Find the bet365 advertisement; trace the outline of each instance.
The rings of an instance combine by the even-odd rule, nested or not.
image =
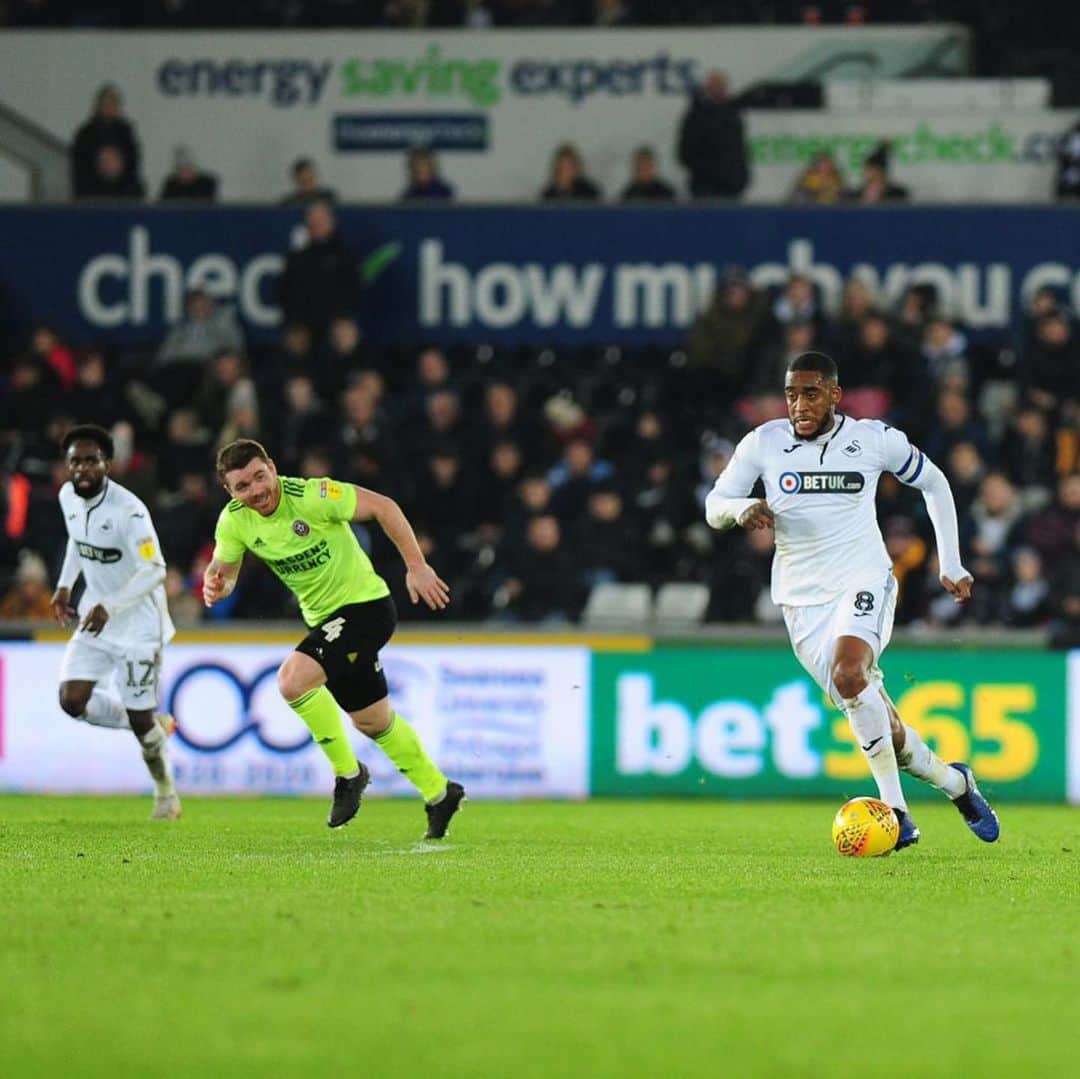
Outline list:
[[[871,778],[845,718],[833,708],[785,648],[660,647],[638,652],[592,651],[582,646],[402,644],[385,649],[383,661],[394,706],[411,720],[435,760],[477,798],[621,796],[844,797],[873,790]],[[887,687],[902,715],[945,760],[969,760],[988,794],[997,799],[1080,803],[1080,655],[1021,651],[895,650],[885,656]],[[171,750],[181,791],[210,794],[324,794],[330,786],[330,769],[300,721],[280,699],[275,674],[289,644],[175,644],[165,650],[160,699],[179,721]],[[146,792],[149,781],[131,733],[93,727],[64,715],[55,700],[62,644],[0,644],[0,790]],[[372,795],[409,795],[411,788],[374,744],[356,733],[354,747],[373,772]],[[921,783],[905,781],[913,798],[931,794]]]
[[[592,793],[606,795],[851,796],[873,790],[868,769],[844,716],[837,712],[786,649],[662,649],[646,654],[598,654],[593,657]],[[997,798],[1064,801],[1067,787],[1066,659],[1060,654],[1025,652],[904,651],[896,648],[885,655],[886,686],[900,713],[946,761],[970,761],[985,790]],[[934,792],[917,781],[907,780],[904,789],[915,797]],[[1073,699],[1074,727],[1080,717]]]

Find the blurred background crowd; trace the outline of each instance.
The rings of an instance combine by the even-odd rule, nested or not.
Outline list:
[[[880,417],[902,428],[946,471],[957,499],[964,559],[978,583],[970,608],[957,609],[939,589],[932,537],[919,495],[886,477],[879,488],[880,518],[901,587],[897,623],[943,625],[962,618],[984,625],[1046,628],[1057,641],[1075,640],[1080,622],[1080,441],[1077,430],[1079,344],[1074,316],[1053,288],[1034,295],[1020,338],[1003,346],[973,345],[926,285],[911,287],[891,311],[859,280],[848,281],[840,310],[825,310],[812,281],[797,275],[772,292],[755,288],[738,267],[729,268],[681,348],[498,349],[481,343],[449,350],[373,348],[361,332],[357,261],[338,235],[333,208],[317,201],[307,208],[308,243],[288,256],[278,295],[287,320],[276,346],[248,348],[233,311],[199,290],[188,293],[184,315],[163,341],[121,351],[61,339],[45,325],[9,360],[2,408],[2,616],[43,617],[66,539],[55,496],[65,476],[57,441],[72,422],[92,420],[111,427],[118,447],[112,474],[151,505],[169,564],[169,599],[180,621],[203,619],[199,588],[223,494],[212,473],[216,448],[237,436],[264,439],[284,474],[339,477],[391,494],[406,509],[432,562],[451,584],[457,618],[533,622],[574,621],[596,583],[698,581],[710,587],[709,619],[729,622],[777,620],[767,595],[772,533],[712,532],[703,521],[703,500],[739,438],[752,426],[784,414],[781,384],[787,359],[811,348],[826,349],[838,359],[850,415]],[[213,618],[287,617],[293,600],[251,559],[234,596]],[[356,528],[402,599],[399,560],[378,529]]]
[[[920,496],[886,477],[879,488],[880,519],[900,585],[899,625],[1039,627],[1056,645],[1080,644],[1080,460],[1077,321],[1064,292],[1037,290],[1014,337],[974,341],[930,286],[913,286],[892,306],[861,280],[848,281],[840,307],[828,310],[812,281],[797,275],[770,291],[755,287],[740,267],[730,265],[685,340],[664,348],[530,346],[503,350],[479,340],[451,350],[369,345],[358,258],[338,232],[334,203],[357,196],[322,184],[317,160],[281,161],[282,203],[304,211],[304,242],[289,252],[277,292],[285,325],[273,346],[249,344],[234,310],[197,289],[186,296],[183,315],[164,339],[120,348],[92,340],[66,340],[42,324],[0,354],[0,618],[44,619],[66,539],[55,496],[65,477],[58,439],[76,421],[110,426],[118,448],[112,474],[151,506],[169,564],[168,593],[176,619],[292,617],[294,601],[253,559],[231,601],[206,614],[198,592],[223,496],[212,471],[216,448],[237,436],[264,440],[284,474],[336,476],[393,495],[412,519],[431,562],[451,584],[457,619],[537,623],[574,622],[597,583],[695,581],[709,587],[709,620],[775,622],[780,614],[767,600],[772,533],[711,532],[703,520],[703,500],[742,434],[783,412],[782,377],[788,359],[813,347],[836,356],[847,396],[841,410],[899,425],[946,471],[957,500],[964,560],[977,580],[973,603],[957,609],[939,589],[932,537]],[[244,3],[0,0],[0,25],[45,27],[612,26],[673,24],[967,21],[973,30],[978,70],[1001,76],[1053,71],[1055,97],[1075,87],[1075,65],[1058,70],[1073,15],[1063,10],[1053,26],[1010,4],[923,0],[891,5],[600,0],[252,0]],[[536,197],[548,201],[737,199],[748,183],[741,105],[718,70],[705,76],[673,133],[685,177],[659,176],[652,146],[633,147],[623,190],[603,192],[589,176],[584,147],[553,146],[549,177],[537,177]],[[100,86],[70,148],[71,194],[85,200],[216,200],[221,177],[188,146],[176,146],[172,172],[151,189],[142,173],[138,133],[118,86]],[[828,152],[814,159],[789,190],[791,204],[890,203],[918,197],[890,174],[890,146],[884,141],[866,157],[860,177],[843,177]],[[431,151],[419,146],[403,158],[402,200],[453,199],[459,194]],[[398,560],[380,530],[357,526],[361,541],[392,582],[405,617],[428,617],[403,601]],[[1080,196],[1080,125],[1060,146],[1055,196]]]

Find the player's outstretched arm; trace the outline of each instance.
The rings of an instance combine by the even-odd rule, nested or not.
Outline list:
[[[762,471],[757,460],[757,433],[755,429],[741,440],[727,466],[716,480],[706,499],[705,516],[709,526],[718,530],[725,530],[737,525],[751,530],[773,527],[773,515],[765,501],[748,497]]]
[[[209,608],[215,603],[227,597],[234,589],[240,568],[241,562],[232,563],[224,562],[215,558],[209,563],[204,572],[203,585],[203,601],[205,606]]]
[[[406,565],[406,586],[412,603],[416,604],[422,599],[431,610],[443,610],[449,603],[449,588],[426,561],[411,525],[399,506],[393,499],[357,485],[357,503],[354,519],[358,521],[374,519],[394,544]]]
[[[957,603],[965,603],[970,597],[974,581],[970,572],[962,565],[959,547],[958,523],[954,499],[947,478],[929,458],[922,456],[920,474],[911,484],[921,490],[934,531],[939,559],[941,584]]]

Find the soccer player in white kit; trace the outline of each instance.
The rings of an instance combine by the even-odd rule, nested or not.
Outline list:
[[[856,420],[836,412],[842,394],[834,361],[820,352],[807,352],[790,362],[784,386],[790,420],[769,421],[745,435],[706,500],[706,519],[711,528],[775,528],[775,548],[771,588],[773,601],[781,607],[795,654],[809,674],[847,716],[877,784],[881,800],[893,807],[901,824],[897,849],[917,843],[921,835],[908,810],[898,773],[901,769],[950,796],[974,834],[988,843],[998,839],[999,823],[966,764],[942,762],[911,727],[904,724],[884,689],[879,660],[891,637],[897,585],[876,517],[875,494],[880,475],[886,471],[922,492],[936,537],[943,587],[961,604],[970,597],[973,579],[960,561],[955,504],[945,475],[900,431],[878,420]],[[758,478],[764,483],[765,499],[748,498]]]
[[[175,635],[163,588],[166,568],[152,520],[143,502],[108,476],[114,445],[108,431],[93,425],[80,425],[69,430],[62,441],[69,478],[58,494],[69,538],[66,554],[52,605],[57,620],[65,625],[80,619],[63,655],[59,700],[68,715],[98,726],[132,730],[137,737],[156,792],[151,819],[174,820],[182,814],[167,753],[166,738],[172,727],[171,717],[156,711],[162,647]],[[86,587],[78,611],[71,605],[71,591],[81,571]],[[119,675],[120,697],[101,683],[116,671]]]

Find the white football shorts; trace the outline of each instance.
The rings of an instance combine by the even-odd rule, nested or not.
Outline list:
[[[874,651],[874,665],[871,670],[871,683],[880,686],[884,679],[877,662],[887,646],[892,634],[898,584],[890,571],[877,579],[859,583],[828,603],[808,606],[783,606],[782,611],[794,652],[804,668],[840,708],[842,700],[831,679],[836,641],[840,636],[853,636],[866,641]]]
[[[158,690],[161,662],[161,649],[159,641],[127,642],[122,645],[106,645],[87,634],[76,633],[67,643],[61,667],[60,682],[75,681],[102,682],[114,674],[124,708],[128,710],[154,710],[158,703]]]

